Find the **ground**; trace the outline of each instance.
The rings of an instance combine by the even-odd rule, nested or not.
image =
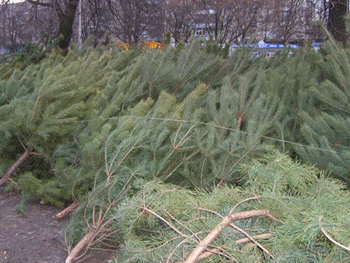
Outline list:
[[[58,208],[41,204],[37,202],[26,204],[27,212],[24,216],[15,211],[15,206],[20,202],[20,196],[15,193],[4,193],[3,189],[0,189],[0,263],[64,263],[67,256],[67,248],[64,239],[64,230],[70,219],[58,219],[54,216],[59,212]],[[75,262],[90,263],[106,263],[112,257],[111,253],[100,251]]]

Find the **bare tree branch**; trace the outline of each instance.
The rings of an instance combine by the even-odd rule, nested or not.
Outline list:
[[[53,3],[43,2],[42,2],[38,0],[26,0],[27,2],[32,4],[35,5],[39,5],[47,7],[54,8],[54,4]]]

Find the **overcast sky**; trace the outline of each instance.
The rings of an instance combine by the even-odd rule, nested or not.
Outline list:
[[[22,2],[25,0],[10,0],[10,3]],[[1,3],[7,2],[6,1],[6,0],[2,0]]]

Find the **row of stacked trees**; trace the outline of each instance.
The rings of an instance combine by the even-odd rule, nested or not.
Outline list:
[[[33,41],[32,37],[34,32],[38,34],[46,33],[64,36],[58,43],[61,48],[66,49],[69,45],[73,35],[77,35],[81,27],[81,35],[84,40],[91,34],[101,39],[106,31],[112,32],[114,37],[125,42],[136,43],[149,38],[162,40],[167,32],[171,33],[176,42],[183,40],[187,41],[193,35],[212,34],[215,40],[224,43],[240,42],[256,33],[260,39],[284,42],[299,39],[317,40],[321,37],[320,32],[312,21],[324,19],[330,31],[338,41],[346,43],[346,27],[344,18],[347,12],[347,0],[339,1],[322,1],[318,0],[310,1],[299,0],[287,1],[261,0],[237,1],[238,0],[210,1],[188,0],[184,1],[170,0],[171,1],[145,0],[131,1],[119,0],[115,1],[109,0],[98,1],[94,0],[74,0],[64,1],[52,0],[48,1],[32,0],[14,4],[9,0],[2,0],[0,8],[2,41],[12,47]]]
[[[121,246],[119,258],[124,262],[184,260],[220,221],[227,214],[234,217],[236,212],[253,212],[253,217],[265,216],[270,220],[245,221],[235,229],[245,236],[251,231],[250,239],[259,249],[241,246],[241,237],[211,240],[205,250],[219,262],[223,258],[248,262],[266,256],[266,262],[277,256],[283,259],[313,258],[315,263],[329,256],[331,261],[347,260],[338,244],[348,243],[349,234],[340,232],[346,220],[348,199],[343,184],[328,178],[321,172],[314,168],[296,163],[278,152],[287,153],[295,159],[311,163],[349,184],[349,104],[350,52],[330,43],[324,45],[319,52],[306,48],[296,51],[292,56],[289,49],[270,59],[263,57],[253,57],[249,49],[239,49],[229,57],[215,43],[182,45],[164,50],[117,49],[113,46],[92,48],[90,39],[80,50],[73,49],[63,58],[58,51],[50,52],[37,64],[28,64],[24,53],[0,65],[0,171],[3,175],[0,184],[20,191],[24,200],[39,200],[61,206],[74,202],[79,203],[66,240],[79,246],[72,250],[69,259],[74,258],[86,244]],[[230,210],[245,199],[260,201],[237,211]],[[258,235],[269,234],[265,243],[254,242]],[[227,231],[227,238],[235,234]]]

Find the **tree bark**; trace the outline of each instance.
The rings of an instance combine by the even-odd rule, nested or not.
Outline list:
[[[58,46],[62,49],[68,49],[71,39],[73,31],[73,25],[76,12],[78,4],[79,4],[79,0],[69,0],[66,4],[66,10],[63,12],[56,10],[59,20],[59,29],[58,33],[64,37],[59,41]]]
[[[345,46],[347,43],[347,36],[345,19],[344,18],[347,12],[348,6],[348,0],[331,0],[329,1],[328,12],[328,22],[327,27],[330,32],[333,36],[335,40],[340,42],[344,44]]]
[[[56,213],[56,218],[62,218],[68,214],[69,213],[75,210],[79,205],[79,203],[75,201],[73,203],[63,210],[57,214]]]
[[[89,231],[71,251],[66,259],[65,263],[72,263],[74,259],[78,256],[82,249],[88,245],[94,238],[96,234],[96,231],[91,231],[90,233]]]

